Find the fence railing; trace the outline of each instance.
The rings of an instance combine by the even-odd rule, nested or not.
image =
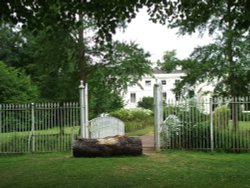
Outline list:
[[[175,102],[177,101],[167,101],[163,111],[164,120],[161,129],[161,148],[166,149],[168,148],[183,149],[212,150],[218,150],[240,152],[245,152],[250,151],[250,102],[249,98],[245,98],[219,98],[207,100],[186,100]]]
[[[42,103],[38,104],[0,104],[0,153],[9,153],[40,152],[61,151],[70,150],[71,148],[72,134],[77,135],[79,131],[80,120],[79,105],[78,103]]]

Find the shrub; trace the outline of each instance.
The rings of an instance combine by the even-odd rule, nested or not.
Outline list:
[[[169,106],[164,109],[164,113],[165,117],[164,119],[168,117],[170,115],[175,115],[179,118],[181,122],[184,126],[187,125],[195,125],[200,122],[207,121],[209,117],[210,116],[202,112],[195,106],[188,106],[186,107],[182,105],[174,106]]]
[[[124,121],[125,125],[125,130],[126,132],[138,130],[142,129],[149,126],[153,125],[153,113],[151,110],[141,109],[142,108],[138,108],[136,109],[121,109],[110,113],[111,116],[116,117]]]
[[[200,111],[196,104],[190,103],[185,105],[181,104],[176,105],[168,106],[164,109],[166,119],[165,124],[165,128],[163,127],[162,137],[163,141],[163,147],[168,148],[187,148],[185,149],[194,148],[209,148],[209,115],[206,114]]]
[[[230,115],[230,110],[226,105],[222,105],[222,106],[217,107],[214,112],[213,115],[213,122],[214,126],[220,127],[224,127],[224,128],[228,127],[229,123]]]
[[[146,109],[153,110],[153,108],[154,98],[152,97],[143,97],[141,102],[140,100],[138,103],[138,107]]]

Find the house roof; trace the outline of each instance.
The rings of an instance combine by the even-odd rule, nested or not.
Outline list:
[[[185,71],[176,69],[171,72],[167,72],[162,70],[158,67],[156,67],[153,69],[153,73],[156,74],[167,74],[171,73],[169,74],[173,73],[171,74],[176,73],[185,73],[183,72]]]

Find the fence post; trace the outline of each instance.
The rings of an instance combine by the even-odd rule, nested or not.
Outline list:
[[[34,107],[34,103],[31,103],[31,132],[32,138],[31,136],[32,140],[32,152],[36,151],[35,150],[35,141],[34,137],[35,123],[35,118]]]
[[[71,130],[71,152],[73,156],[73,148],[75,139],[74,136],[74,127],[72,127]]]
[[[155,145],[155,149],[158,153],[160,150],[160,128],[163,121],[162,103],[162,88],[160,84],[155,84],[154,87],[154,135]]]
[[[213,131],[214,133],[213,128],[213,100],[211,97],[209,100],[209,104],[210,108],[209,106],[210,114],[210,136],[211,150],[213,153],[214,149],[214,136]]]
[[[89,122],[88,117],[89,119],[88,114],[88,85],[89,84],[85,83],[85,89],[84,94],[85,92],[84,98],[85,96],[84,100],[85,108],[85,130],[86,138],[89,138],[89,133],[88,120]]]

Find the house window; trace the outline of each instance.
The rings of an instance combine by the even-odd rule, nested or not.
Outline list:
[[[146,86],[151,86],[151,81],[150,80],[146,80],[145,83]]]
[[[131,87],[132,87],[136,86],[136,82],[132,81],[129,83],[130,88]]]
[[[179,101],[180,99],[180,94],[179,93],[177,94],[176,92],[175,97],[176,101]]]
[[[136,93],[131,93],[130,96],[130,101],[131,103],[135,103],[136,101]]]
[[[161,84],[164,85],[166,85],[166,80],[161,80]]]
[[[166,101],[167,97],[167,93],[165,92],[163,92],[162,95],[164,101]]]
[[[175,80],[175,85],[179,83],[181,81],[179,80]]]

